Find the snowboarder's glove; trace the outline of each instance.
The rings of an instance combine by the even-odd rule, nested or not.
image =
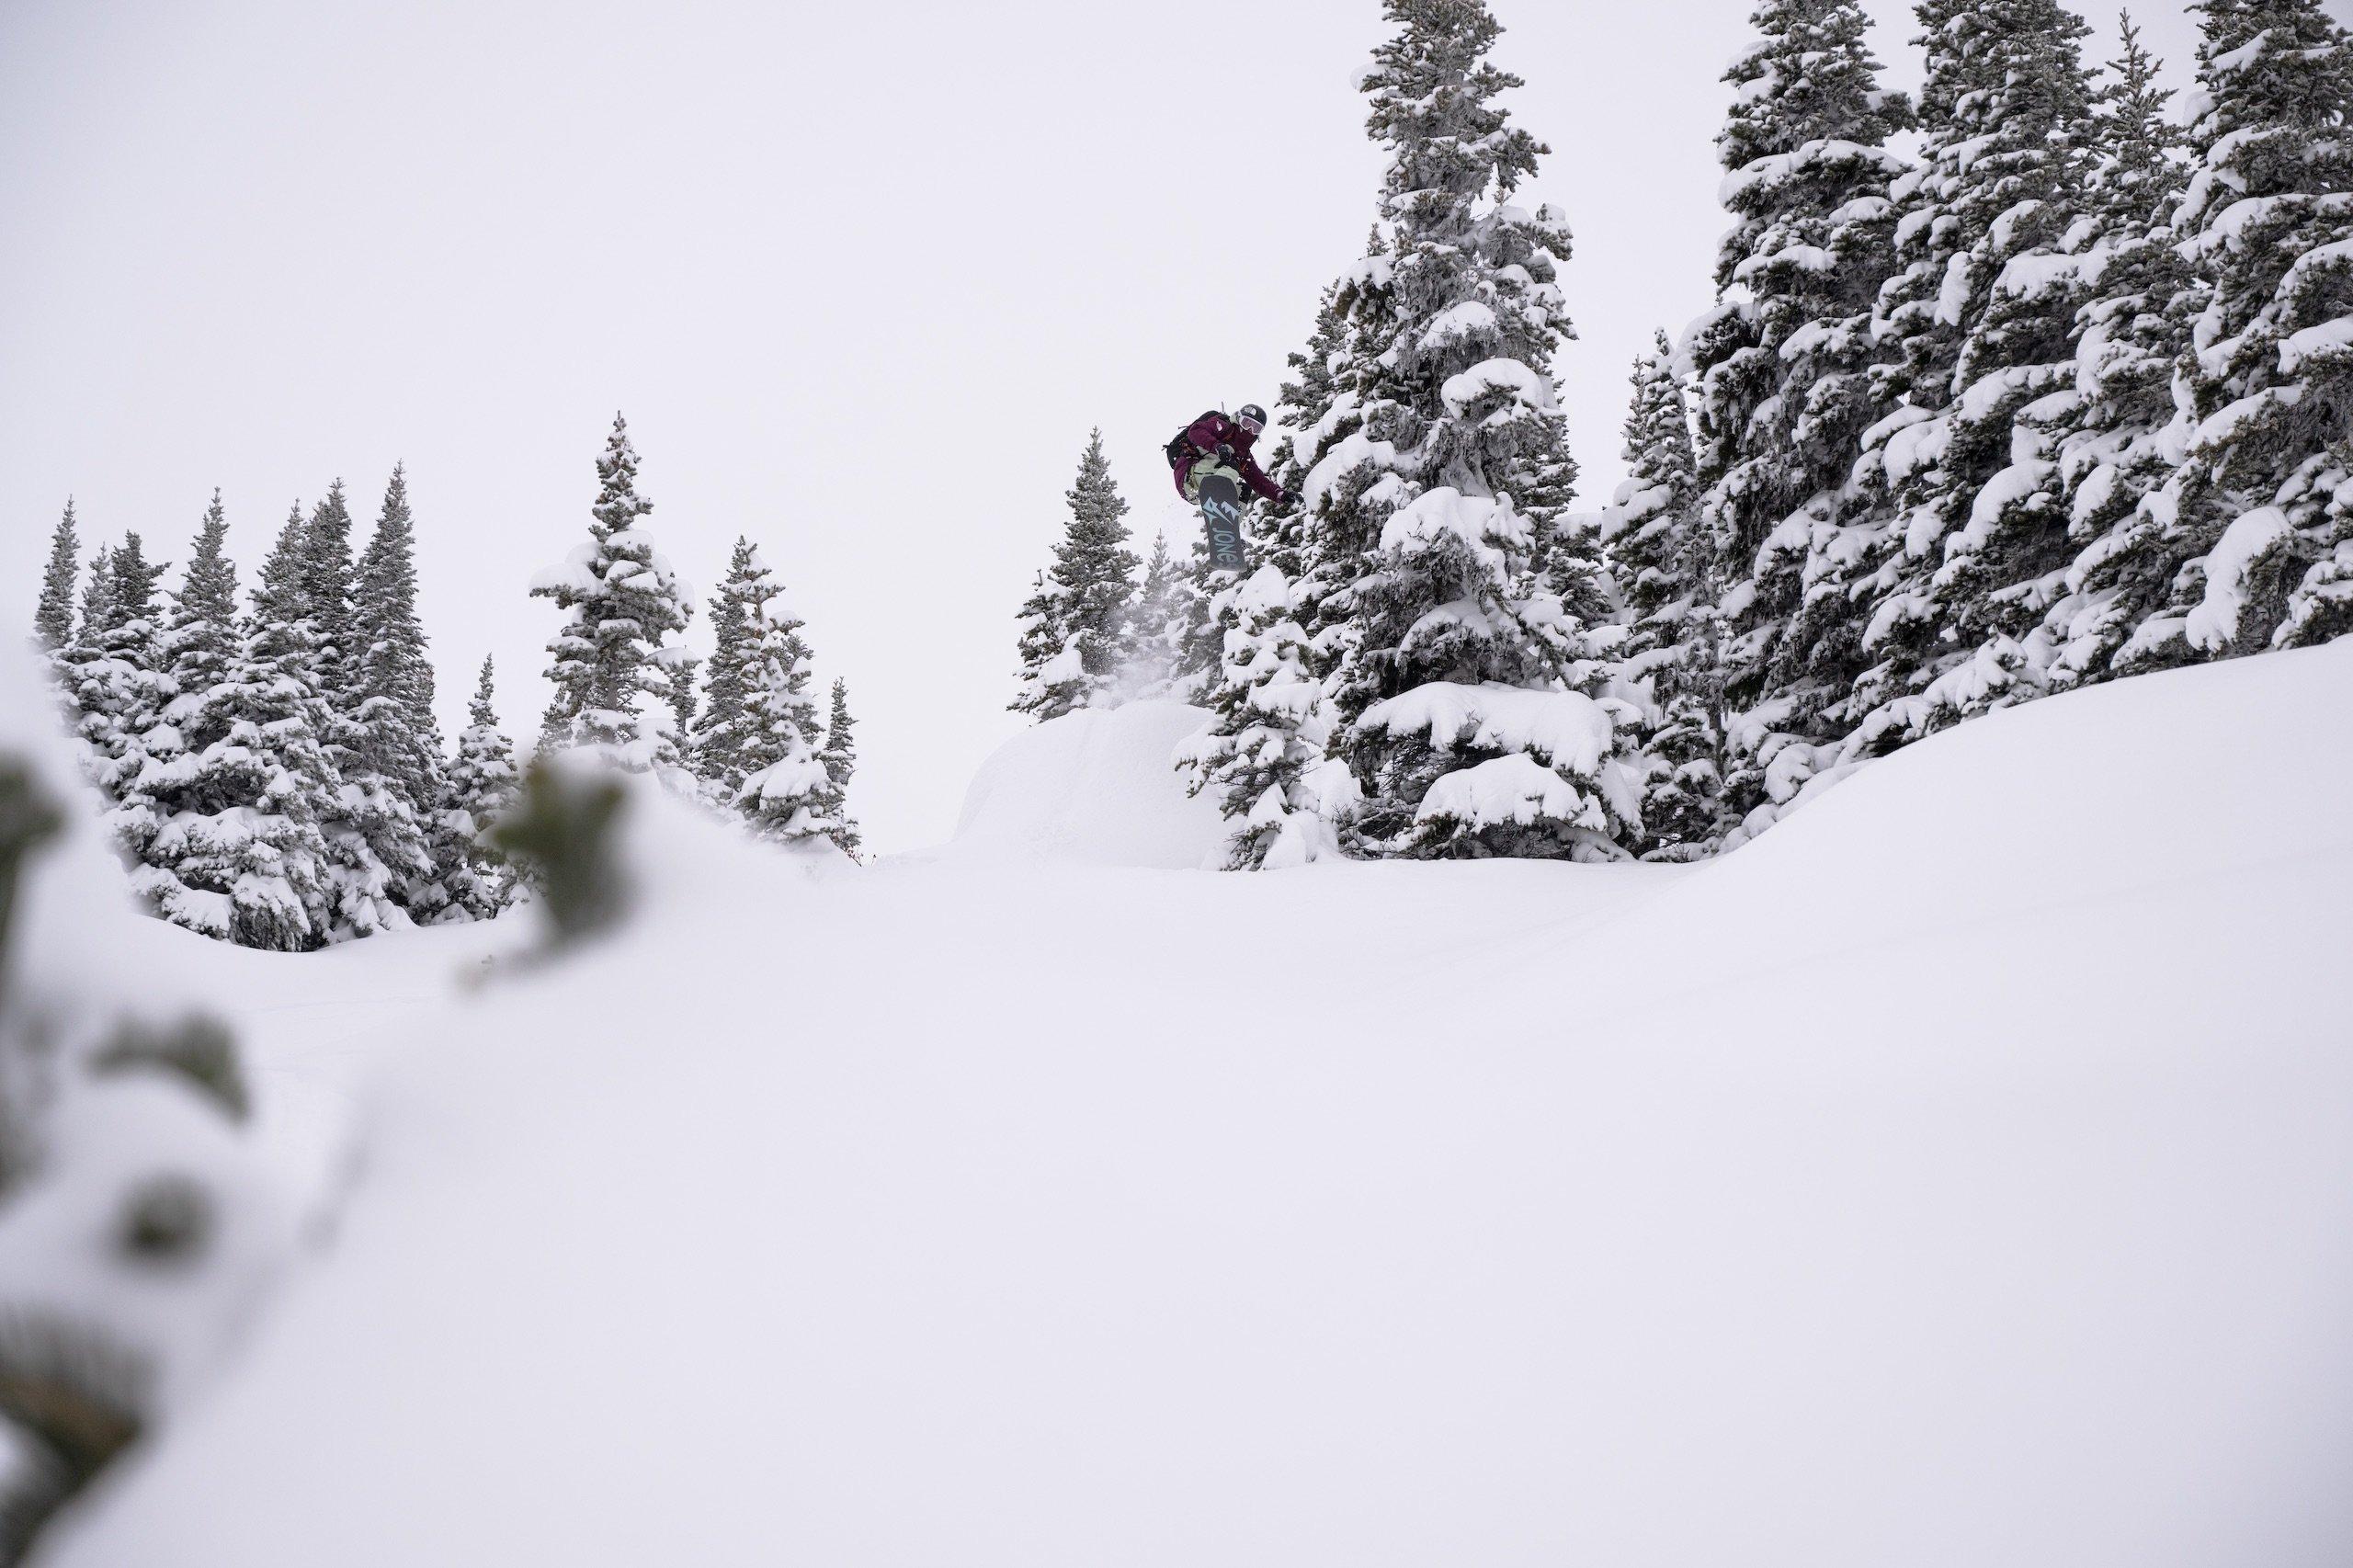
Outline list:
[[[1234,450],[1229,443],[1221,442],[1216,449],[1216,455],[1222,460],[1230,463],[1234,460]]]
[[[1285,488],[1279,498],[1279,504],[1286,510],[1296,510],[1302,505],[1302,496],[1296,488]]]

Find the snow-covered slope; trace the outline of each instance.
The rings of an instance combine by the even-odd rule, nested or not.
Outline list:
[[[1193,869],[1219,857],[1227,830],[1212,800],[1187,796],[1172,767],[1175,748],[1211,719],[1204,710],[1176,702],[1147,700],[1108,710],[1081,710],[1032,728],[1009,742],[983,765],[968,789],[951,852],[962,857],[1013,858],[1102,866]]]
[[[961,853],[813,873],[647,802],[640,848],[673,864],[620,937],[413,1026],[351,1094],[368,1158],[336,1236],[272,1309],[241,1370],[85,1509],[46,1568],[733,1564],[1479,1564],[2324,1568],[2353,1555],[2353,1054],[2342,973],[2353,939],[2352,642],[2117,684],[1972,723],[1867,770],[1741,853],[1700,869],[1512,863],[1319,867],[1255,877],[1137,871],[1188,861],[1172,795],[1102,793],[1183,716],[1096,716],[1093,745],[1031,731],[977,785]],[[361,944],[353,960],[412,973],[427,935]],[[1037,801],[1100,813],[1050,830]]]

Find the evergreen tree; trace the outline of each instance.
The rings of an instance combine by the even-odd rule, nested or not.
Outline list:
[[[550,643],[548,678],[557,690],[542,724],[542,744],[597,746],[620,765],[641,772],[678,760],[663,725],[647,728],[638,710],[642,696],[667,705],[673,696],[673,639],[683,631],[690,610],[676,579],[639,523],[654,504],[636,493],[637,456],[628,438],[625,422],[618,413],[597,467],[599,485],[587,540],[563,563],[540,574],[530,592],[551,600],[568,615],[565,626]]]
[[[1227,869],[1246,869],[1300,864],[1340,856],[1336,824],[1357,803],[1357,783],[1346,766],[1326,755],[1333,719],[1305,631],[1291,614],[1291,586],[1278,566],[1268,562],[1243,585],[1221,597],[1221,619],[1226,626],[1221,681],[1211,698],[1214,722],[1179,754],[1190,775],[1189,793],[1214,792],[1224,816],[1238,823],[1229,844]]]
[[[157,587],[165,564],[147,561],[140,534],[130,531],[120,544],[94,560],[94,580],[84,599],[82,625],[60,658],[73,726],[84,745],[85,768],[111,808],[121,803],[126,782],[142,769],[170,691],[157,654]]]
[[[1022,632],[1019,640],[1021,691],[1010,708],[1046,720],[1113,698],[1120,681],[1127,609],[1135,591],[1136,557],[1128,550],[1127,506],[1110,474],[1098,427],[1083,453],[1075,483],[1065,495],[1072,516],[1051,568],[1021,611]]]
[[[695,731],[698,704],[696,683],[701,663],[679,645],[667,663],[671,688],[672,736],[682,764],[691,768],[689,751],[691,738]]]
[[[855,722],[848,707],[846,681],[837,677],[832,686],[829,720],[820,757],[830,783],[824,809],[834,823],[833,840],[845,853],[858,859],[863,837],[847,804],[848,791],[856,771],[856,750],[853,733]]]
[[[1736,222],[1718,248],[1719,305],[1689,328],[1685,349],[1697,378],[1697,469],[1704,523],[1720,548],[1729,807],[1744,813],[1813,766],[1816,747],[1838,737],[1838,722],[1826,714],[1859,667],[1856,614],[1843,597],[1811,591],[1823,562],[1836,560],[1860,524],[1864,506],[1848,483],[1860,435],[1885,411],[1871,379],[1881,353],[1872,335],[1871,305],[1895,265],[1887,188],[1907,166],[1884,142],[1912,123],[1910,102],[1880,85],[1864,9],[1854,0],[1764,0],[1751,16],[1758,39],[1725,73],[1735,97],[1718,141],[1724,201]]]
[[[414,525],[403,467],[397,464],[387,487],[377,526],[356,567],[350,730],[358,777],[366,788],[380,783],[394,806],[386,861],[402,869],[399,901],[414,920],[430,924],[448,909],[451,896],[441,878],[463,862],[464,846],[445,840],[439,823],[443,745],[434,709],[435,679],[417,603]]]
[[[2128,10],[2120,12],[2120,54],[2107,65],[2108,79],[2097,85],[2092,97],[2093,123],[2087,147],[2096,160],[2086,175],[2082,187],[2087,210],[2097,222],[2102,237],[2135,227],[2147,227],[2170,210],[2187,184],[2183,157],[2189,142],[2185,131],[2169,118],[2167,106],[2175,95],[2158,83],[2163,62],[2143,47],[2140,31]]]
[[[810,650],[801,634],[802,624],[781,606],[782,590],[754,551],[742,592],[745,611],[745,722],[741,760],[745,773],[733,800],[757,836],[789,844],[834,839],[839,825],[831,813],[832,778],[819,754],[824,735],[808,690]]]
[[[486,655],[469,708],[469,725],[460,733],[455,755],[445,771],[438,826],[440,841],[458,849],[454,862],[444,866],[443,881],[450,894],[452,911],[475,920],[493,919],[511,902],[515,892],[514,878],[490,837],[493,825],[514,803],[520,784],[512,743],[500,728],[494,708],[494,665]]]
[[[727,574],[708,603],[716,642],[706,666],[703,700],[690,733],[689,763],[696,776],[712,787],[720,800],[733,801],[749,768],[745,761],[749,718],[746,699],[753,675],[752,619],[766,574],[749,540],[739,536],[734,545]]]
[[[83,744],[83,765],[86,774],[93,768],[96,756],[108,746],[106,740],[117,703],[104,662],[108,656],[104,642],[116,618],[113,600],[115,586],[111,547],[101,543],[93,553],[79,601],[77,619],[71,638],[51,656],[51,667],[58,683],[66,726]]]
[[[2085,179],[2086,221],[2094,234],[2086,267],[2095,296],[2078,313],[2075,386],[2040,418],[2056,474],[2043,483],[2063,494],[2074,556],[2044,619],[2049,682],[2059,687],[2104,678],[2132,631],[2163,609],[2179,558],[2165,545],[2170,526],[2162,493],[2180,467],[2186,433],[2172,392],[2176,367],[2187,352],[2206,287],[2181,253],[2172,222],[2188,177],[2179,153],[2186,139],[2165,113],[2171,94],[2156,85],[2157,62],[2143,50],[2129,15],[2122,19],[2122,52],[2096,97],[2092,146],[2097,154]]]
[[[350,663],[343,657],[335,639],[347,645],[353,636],[348,514],[335,487],[305,520],[298,504],[290,513],[265,565],[254,606],[253,633],[261,645],[247,651],[267,689],[257,700],[269,722],[290,726],[287,771],[307,792],[307,805],[325,846],[328,906],[321,921],[322,940],[344,941],[407,925],[397,896],[404,880],[429,867],[421,828],[380,779],[347,777],[345,767],[358,768]]]
[[[2181,388],[2193,426],[2185,465],[2166,497],[2175,516],[2170,546],[2182,560],[2165,610],[2139,628],[2123,659],[2133,669],[2322,641],[2353,629],[2353,38],[2313,0],[2206,0],[2192,136],[2200,159],[2177,218],[2187,251],[2213,286],[2194,328]]]
[[[69,497],[59,523],[55,527],[36,612],[34,627],[34,645],[43,653],[53,653],[73,640],[74,596],[78,561],[78,538],[73,500]]]
[[[1318,596],[1324,619],[1346,620],[1346,633],[1316,640],[1333,660],[1331,693],[1343,726],[1335,742],[1364,790],[1356,841],[1371,852],[1425,856],[1615,854],[1638,804],[1619,764],[1613,714],[1586,693],[1602,680],[1595,630],[1544,578],[1590,583],[1593,562],[1570,560],[1515,503],[1514,486],[1537,494],[1566,469],[1550,363],[1569,325],[1555,275],[1570,237],[1556,209],[1524,210],[1508,200],[1546,150],[1494,101],[1519,82],[1485,60],[1501,29],[1482,0],[1387,0],[1384,11],[1396,28],[1365,77],[1371,135],[1390,152],[1381,210],[1392,244],[1342,282],[1349,354],[1342,373],[1355,426],[1315,467],[1309,492],[1319,568],[1352,574]]]
[[[155,818],[144,797],[147,778],[176,769],[184,751],[184,737],[172,717],[177,690],[170,622],[157,600],[164,563],[146,563],[140,537],[133,532],[111,558],[116,623],[103,640],[113,702],[110,714],[110,764],[104,767],[98,780],[112,804],[106,821],[119,847],[142,861]],[[217,494],[205,526],[218,551],[219,502]]]
[[[1073,643],[1068,629],[1069,597],[1059,584],[1050,582],[1044,569],[1034,574],[1032,590],[1017,613],[1017,692],[1007,710],[1031,713],[1040,721],[1059,717],[1086,705],[1087,688],[1082,651]]]
[[[1601,526],[1620,581],[1625,585],[1630,634],[1618,651],[1620,680],[1639,696],[1643,716],[1643,853],[1661,858],[1689,859],[1703,855],[1722,834],[1722,642],[1715,599],[1716,545],[1703,518],[1688,412],[1671,346],[1660,331],[1652,352],[1637,357],[1624,435],[1629,477],[1620,487]]]
[[[1339,415],[1343,394],[1342,378],[1347,368],[1347,314],[1343,305],[1339,282],[1324,290],[1307,345],[1287,356],[1290,375],[1279,387],[1276,402],[1277,427],[1280,433],[1264,468],[1286,492],[1302,495],[1314,465],[1328,449],[1331,431]],[[1302,503],[1276,517],[1272,528],[1260,531],[1257,551],[1259,558],[1277,566],[1295,590],[1317,581],[1311,516]]]
[[[237,679],[242,640],[235,566],[225,554],[227,525],[222,496],[217,487],[202,518],[193,552],[168,611],[161,617],[154,644],[155,665],[170,695],[160,715],[164,724],[181,732],[175,748],[190,755],[197,749],[213,692]]]
[[[403,466],[395,465],[374,533],[358,563],[354,614],[358,653],[356,716],[367,764],[386,778],[415,810],[428,809],[439,797],[442,744],[434,711],[435,680],[425,631],[418,613],[414,528]]]
[[[323,829],[340,863],[338,915],[345,935],[364,935],[404,925],[412,904],[423,918],[437,914],[443,902],[433,882],[434,862],[419,812],[392,767],[409,749],[392,733],[397,705],[381,710],[381,722],[370,715],[367,676],[372,611],[366,608],[351,542],[354,524],[338,478],[301,528],[301,607],[312,642],[312,683],[325,708],[318,733],[339,785],[320,811]],[[413,612],[414,574],[407,586]]]
[[[1165,534],[1155,533],[1139,589],[1126,617],[1125,689],[1136,698],[1161,698],[1178,694],[1178,673],[1185,655],[1184,640],[1192,619],[1191,585],[1183,566],[1172,555]]]
[[[244,945],[289,950],[314,946],[324,937],[326,900],[324,842],[308,821],[321,792],[316,782],[282,772],[277,756],[284,737],[253,722],[263,678],[250,665],[238,608],[236,571],[225,551],[227,526],[222,498],[216,490],[156,644],[169,695],[137,771],[125,777],[112,825],[137,860],[132,884],[160,916],[187,929]]]
[[[1850,753],[1878,752],[1982,707],[2032,694],[2040,677],[2019,641],[2040,619],[2049,593],[2037,580],[2060,572],[2072,555],[2064,514],[2043,482],[2052,470],[2041,456],[2012,465],[2020,415],[2030,404],[2073,384],[2074,321],[2085,299],[2081,262],[2070,254],[2093,95],[2077,48],[2087,28],[2052,0],[1923,0],[1929,72],[1923,102],[1925,166],[1895,183],[1899,249],[1905,266],[1881,290],[1879,327],[1900,353],[1886,379],[1905,406],[1874,428],[1866,456],[1886,504],[1852,577],[1871,608],[1863,642],[1872,659],[1845,712],[1857,724]]]
[[[145,890],[165,917],[246,946],[285,951],[305,950],[375,927],[381,875],[349,837],[331,846],[321,818],[335,801],[339,784],[321,737],[333,717],[315,687],[316,651],[308,613],[306,529],[298,506],[265,564],[250,616],[235,632],[218,681],[205,688],[200,668],[212,666],[222,589],[234,593],[234,573],[218,544],[210,514],[188,574],[175,626],[176,656],[188,659],[179,720],[188,736],[186,778],[176,782],[176,809],[192,813],[165,880],[160,876]]]
[[[1281,393],[1290,431],[1278,458],[1302,499],[1302,579],[1295,592],[1296,606],[1326,669],[1337,667],[1358,637],[1352,585],[1370,575],[1392,488],[1366,426],[1368,395],[1378,396],[1382,369],[1375,358],[1394,323],[1393,269],[1386,239],[1376,223],[1362,256],[1336,284],[1302,360],[1323,366],[1322,373],[1312,377],[1306,365]],[[1205,663],[1211,672],[1218,666],[1219,643],[1211,635]]]
[[[1218,676],[1222,656],[1222,633],[1213,609],[1221,584],[1230,584],[1229,576],[1212,570],[1205,530],[1195,531],[1182,562],[1173,566],[1165,638],[1171,653],[1170,674],[1165,693],[1169,699],[1197,705],[1205,702]]]
[[[360,637],[355,616],[356,571],[351,541],[354,527],[339,477],[313,508],[303,533],[303,606],[314,642],[313,681],[318,692],[345,722],[326,740],[329,755],[341,769],[350,762],[355,736],[350,721],[355,718],[360,699],[358,681]]]

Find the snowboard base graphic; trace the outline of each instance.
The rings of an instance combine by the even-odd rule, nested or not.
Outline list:
[[[1220,473],[1206,476],[1200,483],[1199,505],[1206,525],[1211,570],[1240,574],[1246,566],[1245,547],[1241,527],[1242,505],[1239,485],[1232,479]]]

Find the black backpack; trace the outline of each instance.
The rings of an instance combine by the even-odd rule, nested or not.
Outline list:
[[[1204,419],[1222,415],[1222,410],[1211,409],[1191,421],[1165,445],[1165,453],[1172,471],[1197,454],[1199,449],[1192,442],[1189,434],[1191,426]]]

